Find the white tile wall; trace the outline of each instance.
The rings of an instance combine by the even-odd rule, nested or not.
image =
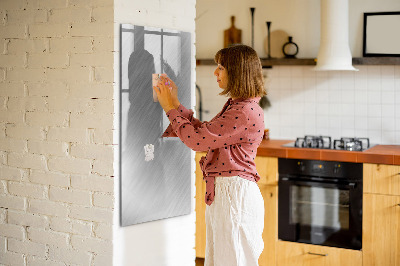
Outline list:
[[[264,110],[266,128],[270,128],[270,137],[276,139],[291,139],[308,134],[319,134],[331,136],[336,139],[342,137],[369,137],[372,144],[400,144],[400,66],[375,66],[357,65],[358,72],[343,71],[327,72],[316,72],[312,70],[313,66],[275,66],[271,69],[264,70],[266,77],[265,83],[268,93],[268,97],[272,105],[268,110]],[[214,66],[198,66],[197,71],[197,77],[196,81],[202,91],[203,110],[208,110],[209,114],[203,113],[203,120],[207,121],[212,119],[221,109],[228,98],[217,95],[221,90],[218,86],[213,75]]]

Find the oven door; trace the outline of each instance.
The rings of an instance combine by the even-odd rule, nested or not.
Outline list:
[[[332,179],[328,181],[313,177],[284,177],[280,176],[279,182],[278,221],[278,238],[283,240],[328,246],[360,250],[362,246],[362,181],[356,182],[345,182]]]

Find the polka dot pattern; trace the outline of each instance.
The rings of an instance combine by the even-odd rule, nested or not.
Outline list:
[[[195,151],[208,151],[207,155],[202,157],[200,161],[200,166],[203,172],[203,179],[206,183],[205,203],[209,205],[213,202],[215,194],[214,189],[214,182],[215,176],[238,176],[257,183],[260,178],[255,166],[254,159],[258,148],[263,138],[264,128],[265,128],[263,110],[258,104],[261,97],[255,97],[246,99],[240,98],[234,100],[230,97],[220,112],[212,120],[203,122],[193,117],[193,111],[185,108],[182,104],[176,109],[172,109],[168,111],[167,116],[171,123],[161,137],[179,137],[186,146]]]

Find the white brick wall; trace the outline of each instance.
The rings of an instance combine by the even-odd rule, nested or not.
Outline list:
[[[0,9],[0,265],[112,265],[112,230],[114,206],[113,133],[114,108],[113,93],[113,0],[1,0]]]

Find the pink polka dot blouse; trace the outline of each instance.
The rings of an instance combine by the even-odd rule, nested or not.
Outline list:
[[[169,110],[166,115],[170,121],[170,124],[161,137],[178,137],[186,146],[195,151],[207,151],[206,156],[201,158],[200,162],[200,166],[203,172],[203,179],[206,183],[205,203],[210,206],[214,199],[215,194],[214,187],[214,181],[216,176],[238,176],[257,183],[260,178],[254,162],[258,148],[263,138],[265,125],[263,110],[258,104],[261,97],[245,98],[234,99],[230,98],[225,104],[221,112],[216,115],[212,120],[203,122],[193,117],[193,111],[185,108],[182,104],[176,109]]]

